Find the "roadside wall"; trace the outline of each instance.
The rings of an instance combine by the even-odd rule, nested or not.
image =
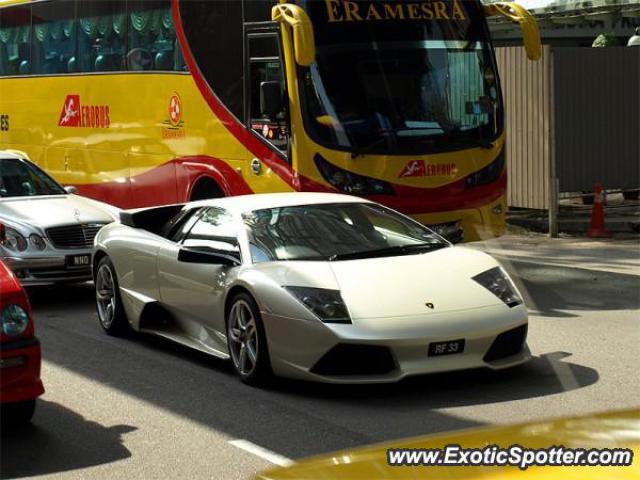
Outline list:
[[[544,46],[542,59],[538,62],[529,61],[522,47],[501,47],[496,49],[496,54],[505,105],[506,152],[508,175],[508,206],[542,209],[548,209],[549,177],[552,151],[551,147],[552,123],[551,59],[549,46]]]
[[[640,187],[640,48],[611,47],[607,48],[556,48],[553,52],[553,68],[554,72],[557,175],[560,181],[560,192],[592,191],[594,182],[599,181],[608,189]]]
[[[507,130],[508,204],[513,207],[549,209],[551,194],[550,185],[558,178],[560,192],[592,191],[594,182],[601,182],[606,189],[636,188],[640,186],[640,48],[626,47],[590,48],[551,47],[545,44],[540,62],[529,62],[522,47],[498,47],[496,53],[505,104],[505,123]]]

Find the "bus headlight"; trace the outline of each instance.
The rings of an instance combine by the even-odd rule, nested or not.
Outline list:
[[[353,173],[338,167],[328,162],[321,155],[316,154],[314,158],[317,167],[325,180],[336,189],[346,193],[358,195],[396,195],[390,183],[369,177]]]
[[[5,335],[14,337],[23,334],[27,328],[29,321],[29,317],[26,311],[18,305],[12,304],[4,308],[4,309],[0,315],[0,319],[2,324],[2,331]]]
[[[504,169],[505,163],[505,158],[504,147],[503,149],[496,159],[496,160],[491,163],[479,171],[465,178],[465,188],[471,188],[492,183],[498,180]]]

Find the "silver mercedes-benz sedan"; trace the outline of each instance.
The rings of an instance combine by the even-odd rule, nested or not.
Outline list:
[[[242,196],[122,212],[121,221],[104,227],[96,237],[93,264],[99,321],[108,334],[124,334],[132,329],[158,335],[224,359],[230,358],[239,377],[247,383],[263,384],[272,374],[328,382],[387,382],[411,375],[478,367],[497,369],[518,365],[531,357],[526,344],[527,312],[520,295],[510,278],[492,257],[475,250],[454,246],[421,224],[378,204],[350,196],[331,194],[292,193]]]
[[[91,280],[91,265],[90,261],[94,237],[100,228],[118,218],[119,210],[112,206],[70,193],[37,166],[26,159],[24,155],[10,151],[0,151],[0,257],[12,269],[23,285],[27,286],[65,282],[78,282]]]

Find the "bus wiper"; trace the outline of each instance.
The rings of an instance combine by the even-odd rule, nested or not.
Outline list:
[[[351,158],[354,159],[360,156],[364,156],[368,152],[383,143],[386,143],[388,146],[388,138],[383,135],[379,138],[368,144],[362,147],[354,146],[354,150],[351,154]],[[390,150],[390,148],[387,149]]]
[[[468,145],[476,146],[485,149],[490,149],[494,146],[493,142],[481,137],[459,136],[451,135],[453,136],[447,136],[447,140]]]
[[[399,133],[409,131],[434,130],[442,131],[442,127],[432,126],[426,126],[422,127],[409,127],[387,128],[378,129],[377,132],[381,133],[381,137],[366,145],[353,151],[350,158],[354,159],[359,156],[363,156],[368,152],[374,148],[389,140],[387,144],[390,148],[390,141],[395,142]],[[393,134],[392,138],[389,134]]]
[[[420,243],[414,244],[400,246],[386,247],[386,248],[339,254],[331,255],[328,259],[329,261],[346,260],[382,257],[388,256],[417,253],[427,251],[432,251],[447,247],[447,244],[443,243]]]

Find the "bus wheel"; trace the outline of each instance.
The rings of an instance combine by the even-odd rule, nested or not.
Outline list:
[[[204,200],[205,199],[220,198],[225,196],[223,191],[215,181],[209,178],[202,178],[196,182],[192,190],[190,201]]]

